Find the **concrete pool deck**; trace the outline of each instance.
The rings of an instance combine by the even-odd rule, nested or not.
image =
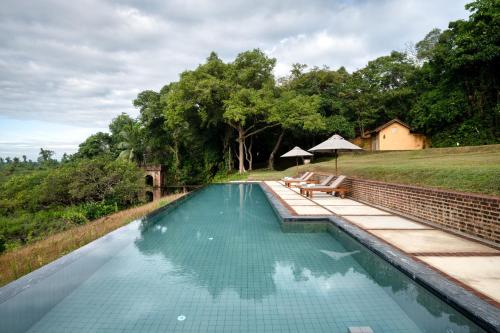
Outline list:
[[[477,294],[494,305],[500,308],[500,251],[496,248],[420,223],[350,199],[343,199],[324,193],[315,194],[313,199],[302,196],[297,188],[287,188],[279,181],[265,181],[264,183],[294,216],[339,216],[361,229],[437,271]]]

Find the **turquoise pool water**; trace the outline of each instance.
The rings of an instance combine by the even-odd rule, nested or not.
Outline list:
[[[339,230],[328,233],[285,233],[280,230],[279,222],[259,185],[232,184],[208,186],[173,210],[158,214],[148,220],[135,222],[105,238],[77,258],[63,264],[57,269],[45,273],[44,277],[31,281],[29,287],[0,297],[0,328],[2,332],[161,332],[185,331],[192,332],[347,332],[348,327],[369,326],[376,332],[482,332],[480,328]]]

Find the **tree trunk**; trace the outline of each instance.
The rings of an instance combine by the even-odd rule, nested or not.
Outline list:
[[[240,125],[238,128],[238,140],[237,138],[239,149],[238,153],[239,169],[239,174],[243,174],[246,170],[245,171],[244,160],[245,160],[244,153],[244,142],[245,138],[244,134],[245,134],[244,130]]]
[[[274,170],[274,159],[277,152],[280,146],[284,136],[285,131],[283,128],[274,147],[269,157],[268,162],[268,167],[270,170]]]
[[[226,126],[225,134],[223,144],[223,148],[225,163],[227,166],[227,171],[231,173],[233,166],[232,155],[231,144],[232,128],[228,126]]]
[[[233,169],[233,165],[232,152],[231,145],[229,145],[228,148],[228,157],[227,161],[228,165],[228,172],[231,172]]]
[[[178,172],[180,165],[179,149],[178,142],[176,141],[174,141],[172,146],[168,146],[172,152],[173,156],[173,167],[172,169],[174,170],[173,175],[173,179],[175,184],[177,184],[179,181]]]
[[[248,164],[248,171],[252,171],[253,169],[253,158],[252,151],[253,139],[254,138],[250,137],[250,146],[247,147],[245,139],[244,143],[245,159],[247,160]]]

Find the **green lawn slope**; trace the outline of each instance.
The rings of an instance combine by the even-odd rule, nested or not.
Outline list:
[[[495,195],[500,195],[500,145],[447,148],[435,148],[416,151],[343,153],[339,158],[338,162],[340,174],[367,179],[378,180],[395,183],[410,184],[468,192],[472,192]],[[284,176],[290,176],[296,174],[296,168],[292,167],[281,171],[272,171],[264,169],[257,170],[240,175],[235,174],[217,178],[216,181],[244,180],[263,180],[278,179]],[[319,159],[308,165],[300,166],[300,170],[307,170],[333,173],[335,169],[335,163],[333,159]]]

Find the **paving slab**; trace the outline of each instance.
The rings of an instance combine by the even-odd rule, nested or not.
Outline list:
[[[325,209],[320,206],[295,206],[291,208],[293,208],[297,214],[302,215],[333,215],[329,211]]]
[[[451,253],[498,253],[500,256],[500,252],[494,249],[485,245],[462,238],[440,230],[370,230],[371,233],[383,239],[389,243],[409,253]]]
[[[285,200],[289,199],[293,199],[298,200],[303,199],[299,194],[291,193],[289,194],[277,194],[279,195],[281,199]]]
[[[430,227],[416,222],[397,216],[344,216],[344,218],[353,223],[359,226],[364,229],[434,229]]]
[[[273,188],[273,191],[279,194],[297,194],[294,191],[286,189]]]
[[[363,206],[364,204],[358,202],[350,199],[343,199],[335,197],[332,197],[328,198],[313,198],[312,200],[317,203],[321,205],[338,206]]]
[[[418,256],[419,259],[449,275],[463,283],[473,288],[500,303],[500,256],[469,256],[463,257],[441,256]]]
[[[274,190],[281,190],[285,191],[286,189],[287,191],[291,190],[281,185],[270,185],[268,186]]]
[[[317,204],[309,200],[305,199],[285,199],[287,200],[284,200],[288,205],[292,206],[292,207],[296,205],[303,206],[317,206]]]
[[[365,205],[349,206],[343,206],[323,205],[328,209],[338,215],[391,215],[391,214],[382,210]]]

